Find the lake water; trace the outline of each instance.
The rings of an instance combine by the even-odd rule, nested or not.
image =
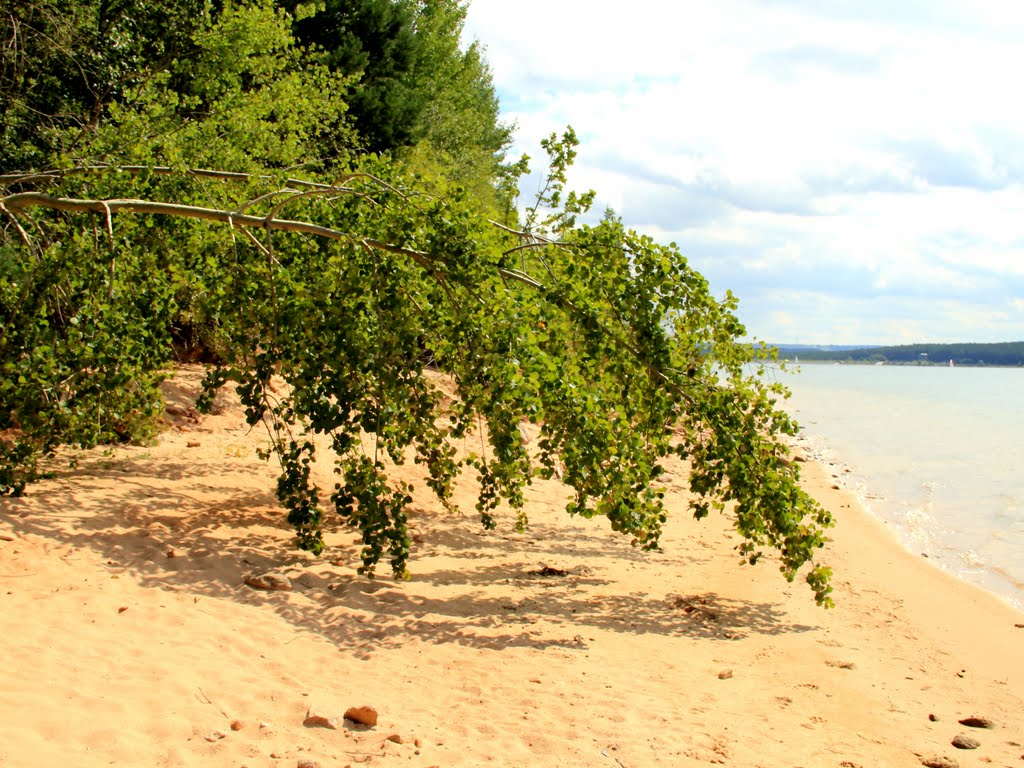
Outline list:
[[[835,464],[842,483],[855,488],[869,510],[892,526],[910,551],[927,553],[938,565],[1003,596],[1018,608],[1024,608],[1024,369],[923,367],[816,364],[801,364],[797,373],[772,373],[794,392],[786,407],[802,426],[802,445],[815,457]]]

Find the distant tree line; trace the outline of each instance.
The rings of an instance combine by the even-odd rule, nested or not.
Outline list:
[[[956,366],[1024,366],[1024,341],[1019,342],[994,343],[915,344],[911,345],[868,347],[857,349],[829,350],[804,347],[795,348],[779,347],[780,355],[787,358],[798,357],[802,360],[813,361],[835,361],[839,362],[948,365],[951,359]]]

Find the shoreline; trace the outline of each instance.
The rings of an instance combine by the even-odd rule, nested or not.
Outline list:
[[[447,514],[426,497],[416,499],[411,582],[358,577],[358,546],[349,528],[328,534],[329,550],[319,559],[297,551],[273,495],[274,469],[252,455],[260,436],[247,431],[239,410],[229,404],[217,415],[193,419],[184,410],[157,445],[85,456],[80,466],[30,488],[26,498],[0,500],[0,622],[8,661],[0,715],[0,764],[74,764],[90,768],[115,764],[292,768],[304,760],[331,766],[636,766],[917,766],[934,754],[968,764],[1019,765],[1024,758],[1024,613],[904,549],[890,530],[834,483],[825,465],[801,463],[803,486],[838,518],[824,559],[834,568],[835,610],[818,609],[806,584],[786,584],[767,557],[756,566],[740,566],[729,521],[719,514],[697,524],[686,512],[685,467],[672,466],[666,480],[672,509],[661,552],[641,553],[601,521],[565,515],[565,490],[555,481],[537,481],[528,493],[529,531],[517,534],[507,513],[496,531],[483,531],[475,517]],[[270,570],[290,578],[292,590],[266,593],[244,585],[247,576]],[[370,729],[342,722],[346,708],[374,706],[381,719]],[[338,730],[302,725],[310,707],[338,720]],[[180,406],[199,380],[187,372],[167,401]],[[964,731],[981,743],[977,750],[959,751],[950,741]],[[973,729],[957,721],[972,716],[989,718],[995,729]],[[469,487],[455,501],[471,510]]]
[[[979,561],[978,570],[974,572],[958,568],[956,559],[967,560],[971,553],[939,541],[932,543],[940,549],[937,555],[933,548],[914,539],[915,531],[902,523],[895,514],[876,511],[875,504],[879,503],[884,507],[894,507],[896,502],[879,493],[872,485],[870,476],[855,466],[847,463],[828,444],[828,439],[821,435],[802,431],[791,447],[807,457],[807,463],[819,467],[832,483],[840,486],[840,490],[852,495],[863,512],[873,520],[881,524],[899,547],[909,554],[927,560],[925,564],[996,597],[1016,611],[1024,613],[1024,587],[996,563]]]
[[[804,478],[805,489],[814,494],[811,488],[819,489],[817,494],[829,498],[834,506],[837,499],[842,499],[840,506],[848,509],[857,533],[858,540],[875,539],[874,545],[888,550],[890,558],[904,561],[909,570],[921,570],[949,586],[955,585],[958,593],[963,591],[974,592],[1024,619],[1024,609],[1009,598],[944,567],[941,560],[923,555],[911,549],[903,538],[897,524],[892,524],[876,514],[864,502],[860,489],[842,485],[842,477],[834,474],[832,470],[845,465],[829,463],[811,457],[802,466],[809,468],[808,477]],[[849,555],[848,547],[844,547],[844,555]],[[920,576],[920,581],[927,580],[928,576]],[[831,487],[838,484],[839,488]]]
[[[957,385],[925,373],[880,376],[868,371],[853,377],[827,366],[785,382],[794,394],[783,406],[804,427],[793,445],[815,460],[832,466],[837,483],[855,489],[863,506],[895,532],[903,545],[960,578],[996,594],[1018,609],[1024,609],[1024,562],[1020,555],[1024,532],[1020,525],[1021,488],[1012,471],[1024,457],[1012,436],[1021,424],[1016,416],[1003,416],[999,409],[1012,403],[1006,383],[978,372]]]

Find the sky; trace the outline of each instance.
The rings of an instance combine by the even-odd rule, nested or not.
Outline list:
[[[543,157],[539,139],[572,125],[581,140],[569,187],[597,192],[596,214],[611,206],[627,225],[662,242],[674,242],[720,297],[728,288],[740,298],[739,314],[750,336],[774,343],[849,344],[1024,340],[1024,2],[982,0],[638,0],[606,4],[590,0],[471,0],[464,34],[484,45],[506,121],[517,125],[511,159],[529,153],[535,172],[522,187],[527,194],[537,188]]]

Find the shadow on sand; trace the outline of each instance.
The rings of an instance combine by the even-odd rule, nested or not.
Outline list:
[[[252,463],[225,461],[203,467],[193,463],[153,459],[141,451],[133,458],[115,461],[96,460],[34,487],[24,499],[0,499],[0,517],[20,532],[42,536],[66,546],[93,550],[113,573],[129,574],[145,586],[269,606],[297,628],[317,633],[358,656],[371,657],[376,651],[400,646],[414,639],[427,643],[452,643],[496,650],[513,647],[584,649],[593,630],[636,634],[655,633],[710,639],[736,639],[751,635],[802,632],[813,628],[791,623],[777,607],[709,593],[684,595],[629,593],[629,583],[613,582],[601,576],[602,563],[619,559],[644,568],[654,556],[631,548],[626,540],[595,527],[536,525],[528,532],[482,531],[474,518],[419,509],[411,520],[415,535],[411,583],[386,577],[370,580],[357,574],[358,548],[352,544],[352,531],[343,528],[329,535],[332,546],[319,560],[293,548],[293,537],[271,491],[256,493],[239,491],[243,475],[251,482]],[[289,575],[295,588],[289,593],[261,593],[243,584],[248,575],[270,570]],[[682,569],[697,559],[678,553],[670,559],[671,568]]]

